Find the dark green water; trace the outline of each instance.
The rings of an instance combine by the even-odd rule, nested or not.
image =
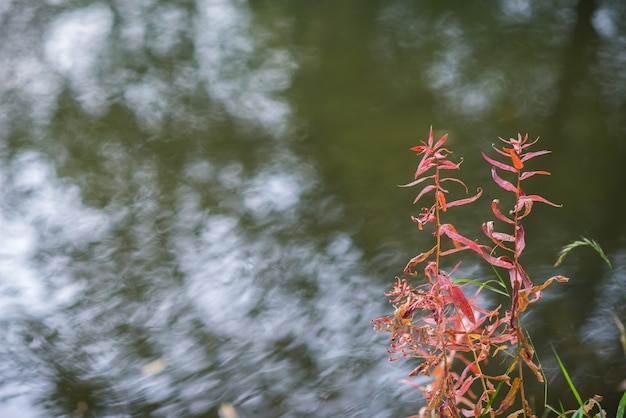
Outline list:
[[[220,404],[232,402],[241,417],[397,417],[415,413],[421,404],[419,392],[398,382],[415,366],[387,361],[387,335],[373,333],[370,319],[392,312],[383,296],[409,259],[424,249],[430,238],[410,223],[414,191],[395,187],[411,180],[417,160],[408,149],[424,139],[431,124],[437,134],[450,133],[449,147],[465,159],[460,175],[471,188],[483,186],[487,196],[471,208],[449,212],[449,221],[471,234],[489,217],[489,201],[496,192],[480,153],[499,138],[528,132],[553,153],[536,164],[554,175],[528,184],[532,191],[564,205],[561,209],[537,206],[527,223],[526,269],[538,283],[557,273],[572,277],[570,283],[553,285],[525,319],[550,381],[550,402],[576,406],[548,347],[554,344],[584,398],[602,393],[610,417],[614,413],[626,373],[626,361],[612,313],[626,322],[626,303],[618,282],[626,289],[626,197],[626,8],[621,1],[508,1],[446,5],[427,1],[251,2],[231,0],[164,1],[4,0],[0,10],[0,416],[215,417]],[[592,250],[576,249],[559,270],[551,267],[560,248],[582,235],[599,241],[613,264],[613,273]],[[469,257],[459,274],[491,279],[489,267]],[[533,395],[541,406],[542,387]]]

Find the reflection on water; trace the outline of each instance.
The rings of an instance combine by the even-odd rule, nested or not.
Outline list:
[[[470,130],[492,138],[481,119],[506,114],[499,122],[509,129],[551,110],[558,98],[559,57],[576,13],[570,6],[556,12],[558,24],[528,32],[523,25],[544,19],[532,2],[502,2],[500,11],[482,11],[506,40],[520,46],[493,53],[495,37],[487,26],[474,26],[473,11],[443,12],[429,6],[396,1],[327,10],[323,5],[265,5],[229,0],[172,3],[148,1],[101,1],[74,7],[65,2],[9,2],[0,6],[0,54],[5,64],[0,69],[0,295],[0,416],[216,416],[219,405],[232,403],[241,416],[401,416],[415,412],[419,399],[411,387],[397,383],[411,368],[405,364],[386,362],[385,336],[373,334],[369,320],[389,311],[382,294],[420,242],[408,228],[408,202],[393,187],[410,175],[413,160],[399,163],[414,139],[413,128],[437,121],[436,108],[455,121],[447,122],[464,151],[482,148],[463,133]],[[595,341],[597,359],[576,370],[591,382],[602,380],[602,363],[611,362],[613,372],[600,392],[608,393],[625,368],[607,314],[625,314],[611,282],[585,280],[599,267],[581,262],[579,287],[553,295],[529,322],[544,335],[543,341],[568,344],[568,334]],[[606,6],[593,15],[610,68],[623,68],[623,59],[610,54],[622,38],[616,8]],[[624,280],[620,224],[606,236],[615,263],[614,282]],[[609,80],[600,74],[598,83],[614,109],[601,116],[614,121],[625,96],[610,95]],[[548,222],[576,229],[582,209]],[[534,243],[555,253],[564,238],[545,235]],[[537,271],[549,278],[550,253],[536,251]],[[468,263],[462,274],[477,276],[489,274],[482,266]],[[589,301],[590,291],[596,295],[588,308],[573,308],[563,301]],[[605,128],[609,142],[624,122]],[[552,39],[544,45],[524,41],[524,37]],[[470,165],[471,182],[485,178]],[[565,359],[582,355],[564,350]],[[527,95],[510,104],[522,89]],[[560,189],[572,187],[565,178]],[[549,147],[559,146],[558,135]]]

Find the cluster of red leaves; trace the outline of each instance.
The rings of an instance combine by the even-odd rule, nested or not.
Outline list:
[[[539,285],[535,286],[520,264],[519,258],[525,247],[524,229],[520,221],[529,214],[535,201],[558,207],[539,195],[527,195],[521,188],[521,181],[536,175],[550,175],[545,171],[523,171],[525,162],[550,151],[529,152],[528,148],[538,141],[528,143],[528,136],[502,140],[506,146],[493,149],[507,161],[502,162],[483,154],[484,159],[492,165],[492,178],[499,187],[515,195],[514,208],[505,215],[499,208],[499,200],[494,199],[491,206],[495,217],[511,227],[512,232],[497,232],[493,220],[483,224],[482,229],[494,246],[483,245],[460,234],[452,224],[442,222],[442,213],[451,207],[467,205],[479,199],[482,193],[480,188],[474,196],[451,200],[446,197],[451,192],[442,185],[455,183],[461,185],[467,195],[468,189],[464,182],[455,177],[445,176],[446,172],[459,169],[461,164],[449,160],[450,151],[443,147],[447,139],[446,134],[435,143],[431,127],[428,141],[411,149],[422,155],[413,181],[403,187],[422,186],[414,201],[416,203],[433,193],[431,206],[422,208],[418,216],[412,218],[421,231],[427,224],[433,224],[434,247],[410,259],[403,273],[417,277],[416,266],[422,266],[425,282],[414,287],[407,279],[398,280],[387,295],[394,307],[394,315],[373,320],[376,329],[389,331],[391,335],[389,351],[393,361],[402,358],[417,358],[420,364],[409,374],[411,378],[420,374],[433,378],[427,386],[415,385],[423,391],[428,404],[422,411],[421,416],[466,416],[499,415],[513,407],[521,391],[521,406],[512,416],[532,414],[524,397],[522,367],[523,363],[533,372],[539,381],[543,381],[539,366],[534,363],[534,350],[521,331],[519,314],[541,297],[541,291],[554,281],[567,281],[566,277],[556,276]],[[465,250],[472,250],[493,266],[504,269],[509,273],[512,308],[502,314],[500,306],[490,310],[482,308],[478,303],[479,290],[469,299],[452,277],[460,262],[447,274],[440,267],[440,258]],[[483,373],[482,366],[497,352],[510,352],[513,360],[502,375],[491,376]],[[510,389],[495,408],[494,401],[502,383]],[[513,173],[514,180],[506,180],[498,174],[498,169]]]

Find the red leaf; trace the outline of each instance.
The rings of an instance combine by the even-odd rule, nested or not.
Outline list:
[[[475,242],[459,234],[456,230],[453,225],[449,224],[441,224],[439,230],[439,234],[444,234],[450,238],[455,243],[455,247],[459,243],[463,244],[479,254],[483,254],[483,252],[479,245]]]
[[[509,152],[513,165],[517,170],[521,170],[524,166],[520,158],[517,154],[514,149],[508,149],[507,151]]]
[[[502,241],[513,242],[516,238],[512,235],[508,234],[494,231],[494,224],[493,220],[483,224],[482,228],[485,234],[491,239],[495,241]]]
[[[516,187],[514,185],[498,176],[497,172],[495,167],[492,167],[492,177],[497,184],[504,189],[512,192],[517,193],[518,191]]]
[[[492,202],[491,207],[494,214],[497,218],[504,222],[511,224],[515,224],[515,221],[509,218],[502,214],[497,205],[499,203],[499,199],[494,199]]]
[[[420,254],[414,257],[409,261],[404,270],[404,274],[405,273],[416,277],[417,273],[412,272],[411,268],[418,264],[423,262],[436,250],[437,246],[434,246],[433,248],[428,251],[424,253],[420,253]]]
[[[451,284],[448,288],[448,292],[454,304],[472,323],[476,323],[475,317],[473,311],[469,302],[462,291],[457,284]]]

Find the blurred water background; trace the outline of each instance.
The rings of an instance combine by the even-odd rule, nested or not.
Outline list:
[[[557,273],[573,280],[553,285],[525,319],[550,381],[550,401],[576,406],[548,347],[554,344],[584,398],[602,393],[609,416],[614,413],[626,373],[626,360],[612,314],[625,321],[626,255],[626,4],[618,0],[504,0],[493,2],[372,1],[114,0],[4,0],[0,6],[0,417],[216,417],[221,404],[232,404],[241,417],[397,417],[415,413],[422,403],[418,391],[398,382],[415,366],[386,359],[387,335],[373,333],[370,319],[392,313],[384,295],[410,258],[423,251],[431,238],[410,223],[414,190],[395,187],[411,180],[417,159],[409,149],[426,138],[430,124],[438,135],[449,132],[449,147],[465,159],[460,175],[472,189],[482,185],[486,196],[471,207],[448,211],[448,222],[477,237],[495,192],[487,165],[479,156],[499,138],[527,132],[553,153],[535,164],[554,174],[528,184],[532,191],[564,205],[561,209],[537,206],[526,224],[528,246],[523,261],[537,283]],[[577,249],[558,270],[552,267],[560,248],[582,235],[599,241],[614,265],[612,272],[594,251]],[[490,268],[475,258],[467,258],[458,274],[479,279],[494,278]],[[531,395],[540,406],[543,388]]]

